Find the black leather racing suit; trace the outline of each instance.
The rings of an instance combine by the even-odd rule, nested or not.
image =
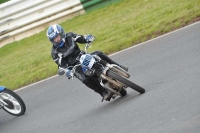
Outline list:
[[[88,43],[83,35],[80,35],[70,32],[66,34],[65,44],[63,47],[59,48],[52,46],[52,49],[51,54],[53,59],[58,66],[65,68],[76,65],[76,59],[80,52],[80,49],[76,43],[76,42],[81,43]],[[92,77],[88,77],[88,76],[84,74],[81,67],[80,67],[76,69],[75,76],[77,78],[85,84],[85,85],[101,95],[102,97],[104,89],[99,83],[97,79]],[[108,62],[114,64],[118,64],[112,60],[106,55],[102,52],[100,51],[96,51],[92,53],[95,54],[97,54],[99,56],[104,60]],[[58,54],[60,53],[64,55],[63,56],[61,63],[59,65],[59,58]]]

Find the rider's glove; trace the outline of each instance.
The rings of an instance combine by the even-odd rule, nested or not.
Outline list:
[[[68,78],[69,80],[72,76],[71,75],[71,70],[69,69],[67,69],[66,75]]]
[[[88,34],[85,38],[87,42],[88,43],[93,42],[95,38],[95,37],[90,34]]]

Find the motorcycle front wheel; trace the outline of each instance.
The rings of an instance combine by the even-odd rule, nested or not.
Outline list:
[[[4,105],[3,108],[5,111],[12,115],[17,116],[23,115],[25,113],[26,109],[25,103],[23,101],[16,93],[11,90],[7,89],[3,90],[0,94],[0,98],[8,105]]]
[[[114,72],[110,70],[107,71],[107,76],[108,76],[119,81],[120,82],[137,91],[141,94],[145,93],[145,89],[144,89],[136,84],[132,82],[126,78],[121,76]]]

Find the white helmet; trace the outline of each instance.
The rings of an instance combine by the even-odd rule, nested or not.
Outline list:
[[[46,34],[48,38],[54,46],[59,47],[63,47],[65,42],[66,35],[64,30],[60,25],[56,24],[55,24],[51,26],[47,29],[47,33]],[[55,42],[54,39],[54,38],[58,36],[59,34],[61,37],[60,41],[59,42]]]

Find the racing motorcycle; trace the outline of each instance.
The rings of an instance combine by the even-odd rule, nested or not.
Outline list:
[[[126,88],[129,87],[138,92],[141,94],[145,93],[145,89],[144,89],[136,84],[129,80],[130,76],[130,74],[126,71],[117,65],[115,64],[110,64],[104,60],[102,59],[97,55],[91,54],[87,52],[88,47],[92,44],[90,43],[86,43],[85,47],[85,51],[81,51],[79,55],[76,59],[77,63],[78,64],[74,66],[70,66],[67,68],[62,68],[60,67],[58,71],[58,75],[67,75],[68,78],[70,74],[71,79],[73,80],[74,75],[76,68],[81,66],[84,73],[88,76],[92,76],[95,78],[97,78],[101,86],[108,91],[110,95],[108,99],[105,100],[109,101],[112,97],[114,99],[115,97],[120,96],[122,97],[126,95],[127,93]],[[62,58],[62,54],[59,54],[60,58],[59,57],[59,62],[61,62]],[[104,99],[104,97],[102,100],[103,103]]]
[[[24,102],[16,93],[11,90],[10,90],[3,86],[0,86],[0,109],[2,108],[7,112],[12,115],[17,116],[23,115],[25,113],[26,109],[25,103]]]

